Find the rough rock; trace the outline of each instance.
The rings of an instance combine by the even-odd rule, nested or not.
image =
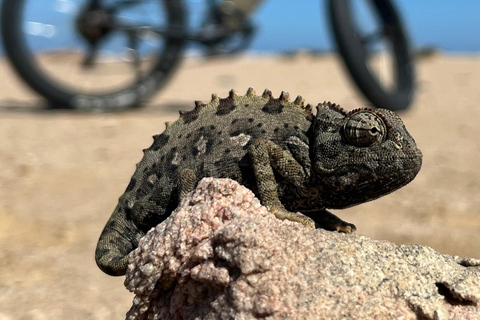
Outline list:
[[[189,194],[169,218],[148,232],[136,250],[131,253],[125,282],[126,288],[135,294],[133,305],[127,315],[127,319],[390,319],[480,319],[480,261],[441,254],[431,248],[420,245],[398,245],[385,241],[372,240],[357,234],[346,234],[310,229],[298,223],[278,220],[263,207],[251,191],[231,180],[206,178],[201,181],[195,191]]]

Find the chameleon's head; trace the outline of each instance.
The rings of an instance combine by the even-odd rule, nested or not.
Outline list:
[[[315,142],[313,146],[314,168],[315,177],[321,188],[322,201],[327,208],[343,208],[375,199],[391,192],[405,185],[414,179],[420,169],[422,161],[422,153],[417,147],[414,140],[407,131],[401,119],[394,113],[388,110],[380,109],[373,110],[365,108],[347,112],[335,104],[323,103],[318,106],[315,125]]]

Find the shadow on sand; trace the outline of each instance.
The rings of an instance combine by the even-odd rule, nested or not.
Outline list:
[[[36,114],[53,114],[60,113],[64,114],[68,113],[73,114],[94,114],[117,113],[128,113],[151,114],[156,114],[160,113],[169,114],[178,113],[179,110],[188,109],[188,103],[179,101],[174,101],[155,103],[146,103],[143,105],[121,110],[84,109],[72,109],[64,107],[52,106],[48,102],[41,100],[31,102],[27,102],[18,100],[0,100],[0,113]]]

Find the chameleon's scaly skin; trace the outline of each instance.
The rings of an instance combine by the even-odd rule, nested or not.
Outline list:
[[[227,98],[219,99],[215,94],[207,105],[197,101],[194,110],[181,113],[180,119],[173,123],[167,123],[165,132],[154,137],[153,145],[144,151],[144,155],[110,219],[107,223],[98,241],[95,258],[98,265],[103,271],[111,275],[123,275],[126,270],[129,253],[136,248],[141,237],[150,229],[165,219],[177,206],[179,202],[186,194],[194,189],[198,181],[204,177],[231,178],[251,189],[266,207],[279,218],[297,221],[307,225],[345,232],[355,231],[355,226],[342,220],[328,212],[325,208],[343,208],[378,198],[405,185],[415,177],[421,167],[422,155],[398,116],[391,111],[362,109],[347,112],[335,104],[325,103],[318,105],[316,115],[312,114],[311,105],[305,105],[301,96],[289,103],[288,93],[282,93],[278,99],[273,98],[267,89],[261,97],[250,88],[245,96],[239,96],[232,90]]]

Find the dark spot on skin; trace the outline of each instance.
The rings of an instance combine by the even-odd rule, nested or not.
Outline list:
[[[233,97],[229,97],[231,96],[228,97],[224,99],[220,99],[216,114],[217,115],[221,116],[226,115],[233,111],[237,106],[233,104]]]
[[[247,107],[250,105],[248,104],[243,105],[246,107]]]
[[[227,154],[231,152],[231,150],[229,149],[225,149],[225,153]]]
[[[129,192],[129,191],[133,190],[134,186],[135,188],[136,183],[136,179],[132,178],[129,183],[127,187],[125,192]]]
[[[191,136],[191,133],[188,133],[186,137],[188,140]]]
[[[264,130],[261,131],[262,135],[263,135],[267,132]]]
[[[142,188],[138,188],[136,193],[136,197],[137,199],[142,198],[147,195],[147,191],[150,191],[145,189],[148,189],[144,187]]]
[[[239,120],[237,119],[233,119],[235,120],[232,120],[231,124],[233,125],[234,124]]]
[[[160,160],[163,162],[165,160],[165,156],[162,156]]]
[[[215,141],[215,139],[208,139],[206,143],[206,152],[207,154],[211,154],[213,145],[214,145]]]
[[[199,154],[199,150],[195,147],[193,148],[192,149],[192,153],[193,157],[195,157]]]
[[[171,196],[166,206],[165,211],[166,214],[160,217],[159,222],[165,220],[168,216],[169,214],[175,210],[178,205],[178,200],[177,202],[178,196]],[[178,194],[178,189],[174,189],[172,193],[173,194]],[[158,223],[152,225],[156,226]]]
[[[202,132],[205,131],[205,127],[200,127],[199,130],[200,131]]]
[[[186,124],[190,123],[194,121],[198,118],[200,110],[195,109],[190,111],[189,111],[180,116],[181,120],[182,118],[185,124]]]
[[[300,129],[299,128],[298,125],[295,125],[294,128],[296,130]]]
[[[159,150],[162,148],[168,143],[170,136],[163,133],[162,134],[154,136],[154,141],[151,147],[150,146],[150,150],[158,151]]]
[[[210,130],[215,130],[215,126],[213,125],[211,125],[210,128]]]
[[[183,162],[184,161],[187,159],[186,155],[183,155],[182,158]]]
[[[180,135],[176,138],[179,139],[183,138],[182,137],[182,135]]]
[[[279,128],[277,126],[274,130],[274,133],[278,133],[279,132]]]
[[[111,261],[111,262],[116,263],[120,261],[123,257],[119,256],[116,256],[112,258]],[[116,245],[115,243],[114,245]]]
[[[217,134],[217,135],[221,135],[222,133],[222,131],[218,131]]]
[[[128,205],[127,201],[126,200],[123,206],[125,213],[125,217],[127,221],[129,220],[133,220],[133,211]]]
[[[253,118],[249,118],[248,120],[251,124],[254,120]]]
[[[288,128],[289,126],[289,124],[288,123],[284,123],[284,128]]]
[[[135,222],[138,228],[145,233],[154,226],[155,226],[165,217],[162,217],[163,213],[163,204],[160,209],[159,206],[155,205],[157,203],[165,203],[161,197],[152,197],[147,199],[146,199],[141,203],[134,209],[137,214],[137,218]],[[177,199],[176,197],[173,198]]]
[[[267,103],[262,109],[263,112],[271,114],[278,114],[283,112],[283,108],[284,108],[279,99],[270,99]]]
[[[263,124],[262,123],[258,123],[257,126],[259,128],[263,126]]]
[[[98,250],[97,249],[96,254],[103,257],[104,256],[110,253],[110,249],[104,248]]]

